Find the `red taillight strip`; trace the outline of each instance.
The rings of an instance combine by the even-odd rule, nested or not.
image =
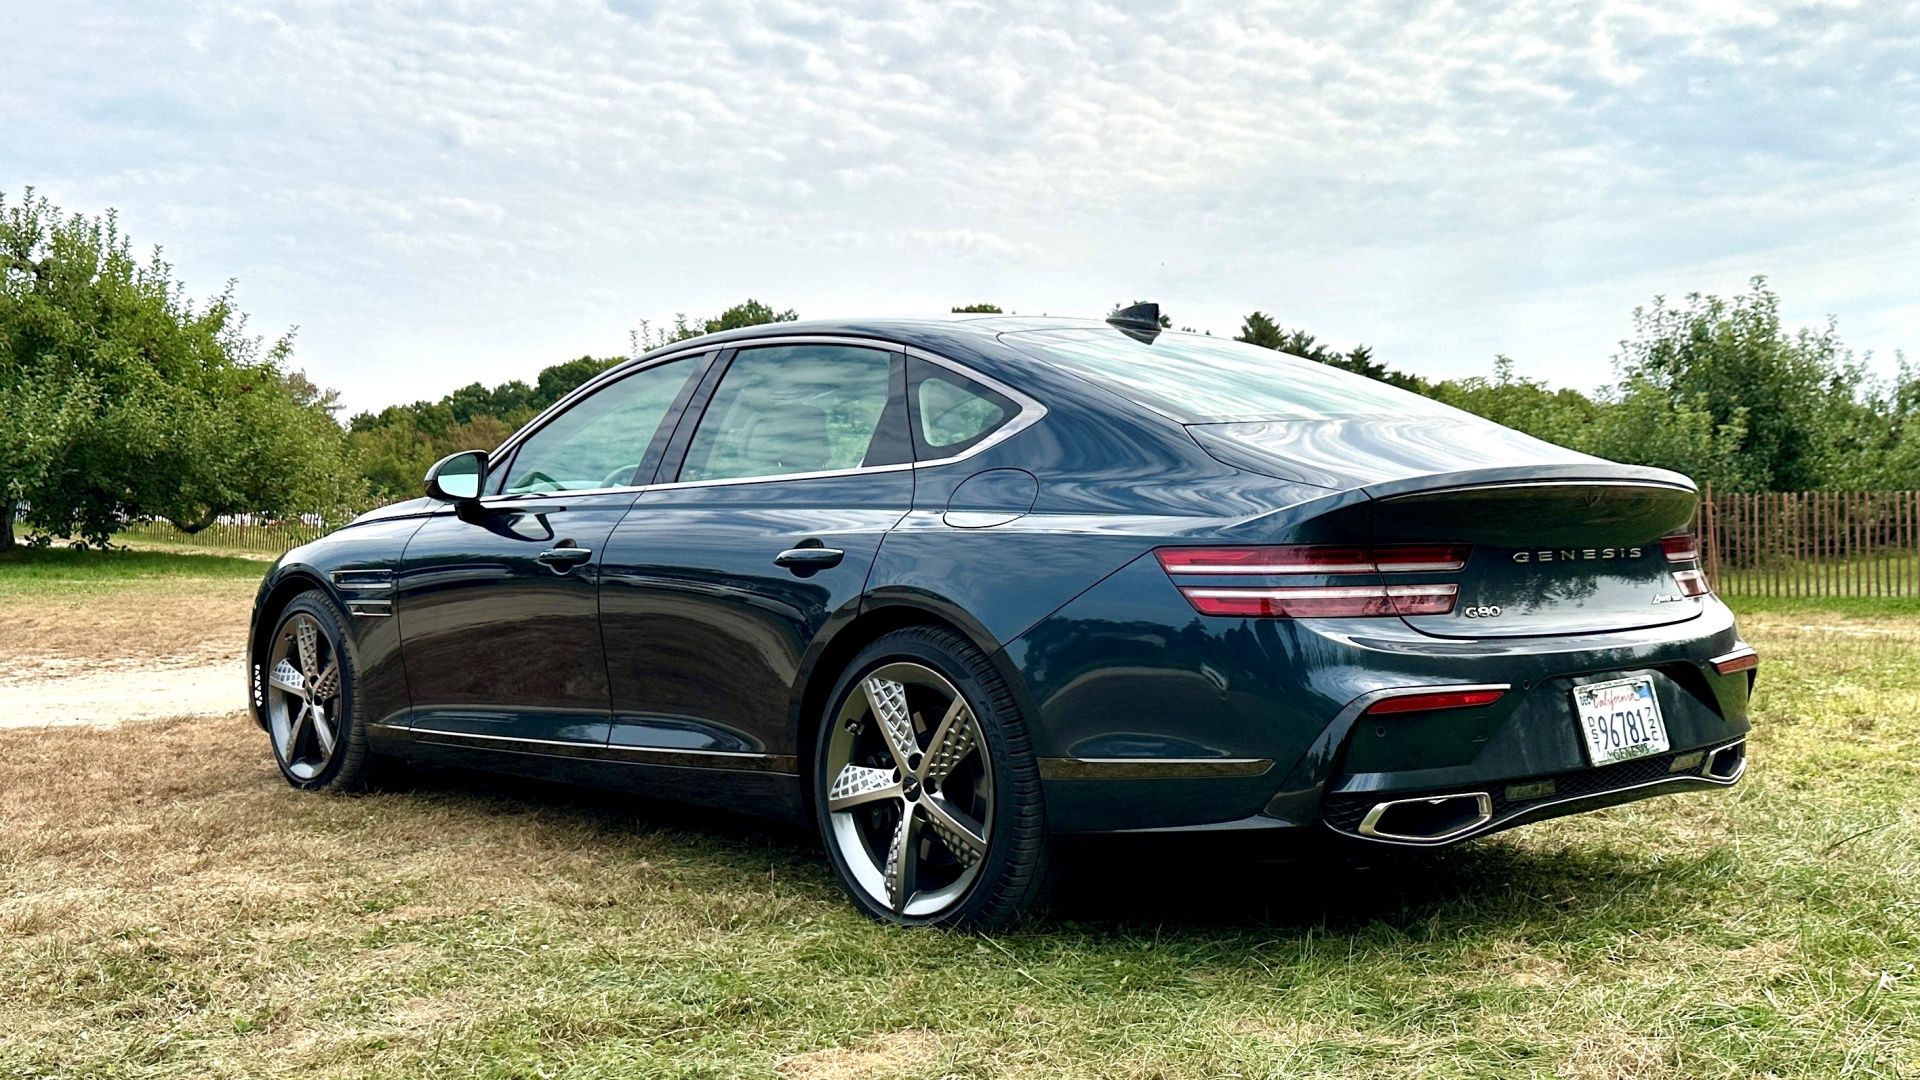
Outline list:
[[[1412,689],[1391,692],[1368,705],[1361,714],[1373,716],[1485,706],[1498,701],[1509,688],[1505,683],[1486,685]]]
[[[1700,557],[1700,549],[1697,537],[1690,534],[1682,534],[1662,537],[1660,543],[1668,562],[1683,563],[1697,562]]]
[[[1759,661],[1757,654],[1752,648],[1748,647],[1712,659],[1708,662],[1718,674],[1725,675],[1757,668]]]
[[[1216,588],[1184,586],[1179,589],[1200,613],[1211,615],[1268,617],[1356,617],[1445,614],[1452,610],[1458,590],[1457,584],[1260,588]]]
[[[1209,548],[1160,548],[1155,553],[1164,570],[1173,575],[1223,575],[1349,574],[1383,572],[1452,571],[1464,568],[1469,548],[1449,545],[1402,545],[1373,548],[1349,546],[1292,545],[1284,546]]]

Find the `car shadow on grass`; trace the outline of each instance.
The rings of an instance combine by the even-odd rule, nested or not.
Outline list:
[[[1603,845],[1581,844],[1549,848],[1495,837],[1440,851],[1320,852],[1290,860],[1256,859],[1227,846],[1133,842],[1066,845],[1057,858],[1057,885],[1046,917],[1022,933],[1078,932],[1232,937],[1240,933],[1272,934],[1427,930],[1450,921],[1485,928],[1514,923],[1550,933],[1554,924],[1591,926],[1597,897],[1607,899],[1607,924],[1614,933],[1654,927],[1725,870],[1721,853],[1651,858]],[[685,848],[688,859],[713,859],[720,874],[761,883],[773,869],[827,903],[842,902],[817,836],[810,828],[633,794],[449,767],[419,769],[382,785],[391,794],[455,802],[468,812],[514,818],[528,816],[578,829],[586,843],[618,844],[639,835]]]

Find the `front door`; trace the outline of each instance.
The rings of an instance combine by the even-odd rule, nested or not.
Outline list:
[[[505,749],[515,740],[606,743],[610,726],[610,694],[599,620],[599,584],[606,543],[664,449],[663,421],[685,400],[707,358],[692,356],[641,369],[594,389],[491,462],[483,499],[436,515],[414,535],[406,550],[395,599],[416,729],[501,739]]]
[[[913,487],[901,354],[883,345],[794,344],[743,348],[733,354],[702,417],[685,419],[659,479],[676,481],[645,492],[608,541],[603,570],[602,611],[615,716],[611,741],[665,763],[743,768],[782,767],[796,752],[789,730],[790,705],[802,656],[830,618],[855,611],[882,537],[911,508]]]

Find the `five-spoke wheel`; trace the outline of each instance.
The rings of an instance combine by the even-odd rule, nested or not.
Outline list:
[[[276,760],[288,781],[299,787],[352,788],[364,782],[365,744],[352,719],[353,660],[340,614],[322,594],[310,591],[294,599],[283,612],[273,634],[263,649],[264,713]]]
[[[823,834],[843,878],[863,909],[897,922],[988,923],[1005,922],[1030,908],[1043,861],[1037,783],[1018,782],[1034,770],[1023,727],[1009,729],[1019,721],[985,658],[955,634],[927,628],[899,632],[875,643],[843,678],[818,740],[817,794]],[[1010,810],[1012,826],[1001,825]]]

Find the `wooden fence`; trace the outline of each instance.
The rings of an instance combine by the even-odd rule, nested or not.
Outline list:
[[[115,534],[114,541],[119,542],[135,541],[158,544],[213,548],[277,555],[326,534],[330,529],[324,525],[295,520],[252,519],[240,516],[222,519],[193,534],[182,533],[166,520],[130,522]]]
[[[1721,595],[1778,597],[1859,596],[1920,597],[1920,492],[1854,492],[1714,493],[1709,485],[1703,495],[1698,523],[1709,579]]]

